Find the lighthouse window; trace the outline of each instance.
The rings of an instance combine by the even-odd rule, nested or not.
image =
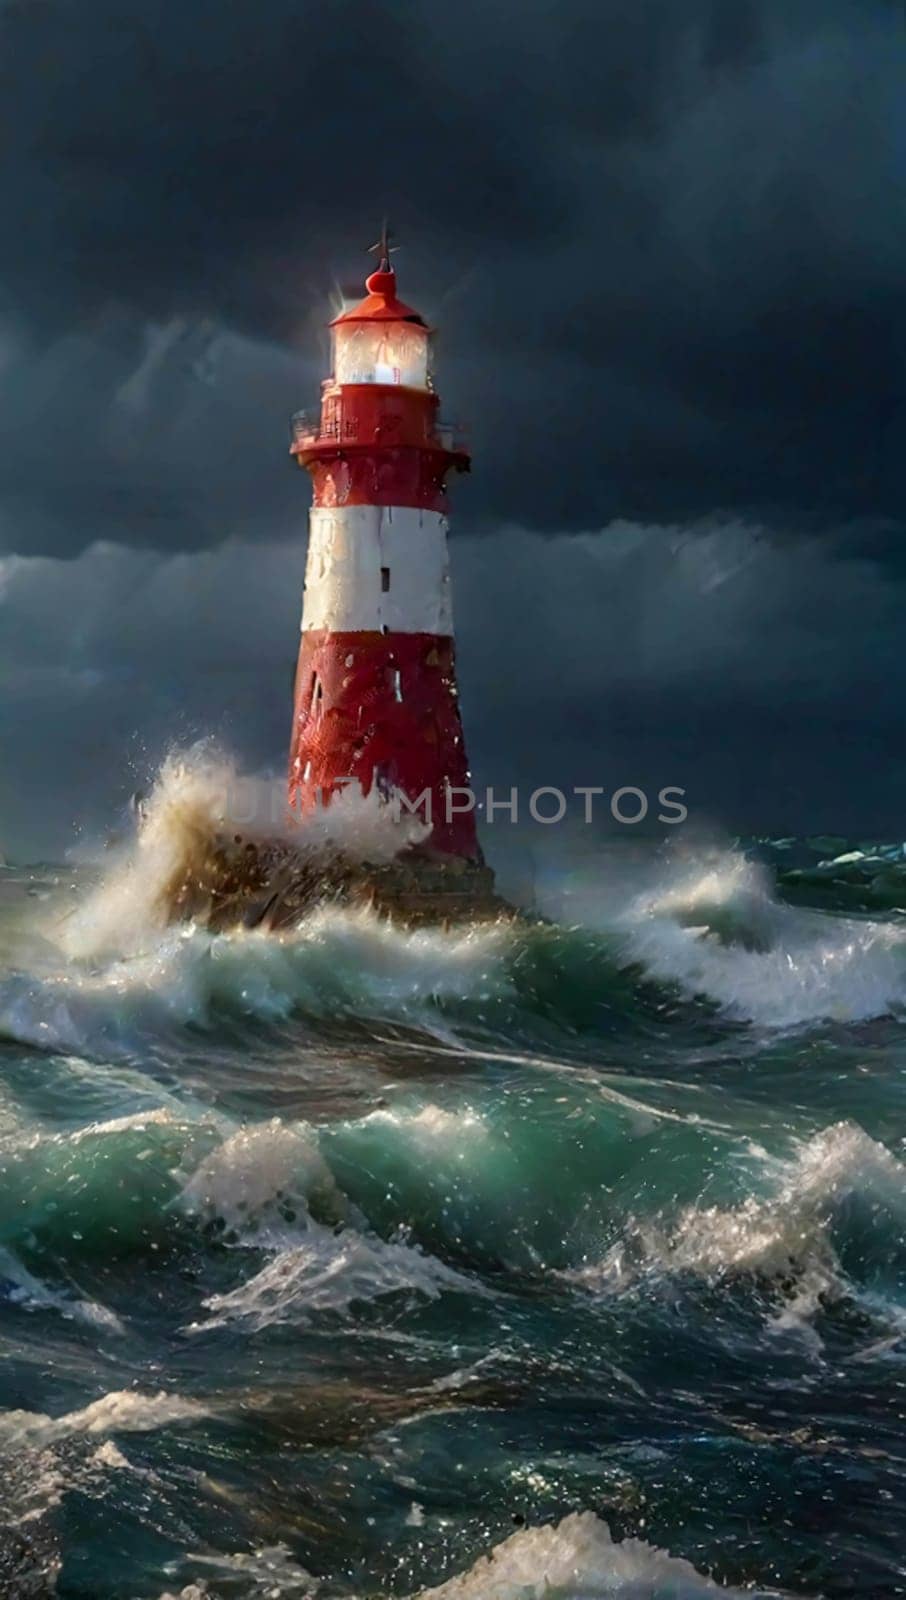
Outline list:
[[[320,711],[323,699],[323,685],[317,674],[313,674],[312,683],[311,708],[312,715],[317,715]]]
[[[386,566],[382,566],[380,570],[381,572],[381,588],[384,593],[389,592],[390,588],[390,568]]]
[[[392,675],[392,679],[394,695],[396,701],[401,703],[403,698],[401,682],[401,673],[399,669],[394,669]]]

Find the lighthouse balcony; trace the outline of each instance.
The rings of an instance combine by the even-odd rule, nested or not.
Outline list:
[[[411,418],[396,412],[362,414],[353,410],[334,409],[326,414],[319,409],[309,409],[296,412],[291,419],[292,453],[297,454],[324,446],[365,446],[382,445],[427,446],[455,454],[468,453],[468,443],[464,429],[457,424],[439,420],[434,415]]]
[[[322,442],[348,440],[353,442],[357,440],[358,430],[354,416],[343,419],[335,417],[324,422],[320,409],[310,409],[297,411],[291,418],[291,433],[294,446],[308,447]]]

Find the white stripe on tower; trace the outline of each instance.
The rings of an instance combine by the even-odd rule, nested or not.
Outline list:
[[[338,507],[316,507],[311,510],[302,631],[417,633],[451,637],[453,632],[446,519],[439,511],[363,504]]]

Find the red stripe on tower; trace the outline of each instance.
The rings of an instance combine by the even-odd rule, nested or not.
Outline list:
[[[441,852],[481,861],[473,813],[448,813],[447,788],[467,786],[469,775],[456,688],[447,537],[445,477],[450,470],[468,471],[470,458],[452,430],[440,423],[429,363],[431,331],[420,315],[398,299],[384,230],[379,269],[366,279],[367,298],[333,322],[333,372],[323,385],[319,417],[295,417],[292,453],[313,479],[313,498],[290,758],[289,795],[291,808],[304,813],[336,791],[340,779],[355,779],[366,795],[374,787],[401,790],[413,803],[429,789],[433,827],[426,844]]]

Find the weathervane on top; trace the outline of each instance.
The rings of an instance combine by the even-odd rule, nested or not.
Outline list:
[[[390,258],[399,248],[390,244],[392,233],[386,216],[383,220],[380,238],[369,249],[369,253],[379,252],[378,271],[383,272],[390,272],[392,268]]]

